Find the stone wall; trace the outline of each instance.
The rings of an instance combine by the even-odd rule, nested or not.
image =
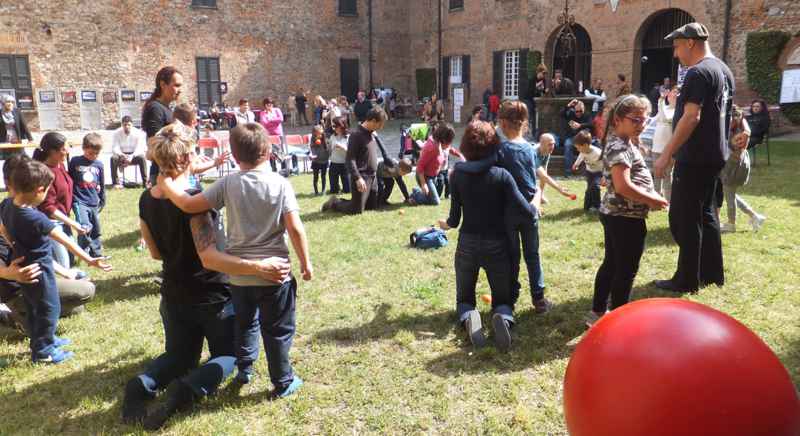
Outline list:
[[[253,2],[218,0],[216,9],[191,7],[191,0],[102,1],[90,2],[67,0],[56,2],[34,0],[26,2],[0,2],[0,19],[4,32],[21,36],[21,41],[14,44],[0,42],[0,53],[28,54],[34,90],[43,89],[71,90],[96,89],[100,91],[127,88],[143,91],[153,91],[156,71],[163,65],[175,65],[184,75],[185,87],[183,94],[186,101],[197,101],[195,57],[220,57],[221,80],[229,83],[229,92],[224,98],[234,106],[240,97],[246,97],[259,105],[263,97],[270,95],[283,104],[290,94],[301,88],[310,90],[311,95],[335,96],[340,94],[339,58],[360,58],[361,86],[366,87],[368,78],[366,0],[359,2],[359,14],[355,17],[338,16],[336,0],[317,0],[313,2],[264,2],[262,7]],[[64,129],[79,128],[78,104],[64,105]],[[103,118],[107,125],[118,119],[116,105],[104,105]],[[37,123],[34,113],[28,113],[34,127]]]
[[[34,93],[44,89],[66,91],[97,90],[99,99],[104,91],[123,89],[152,92],[154,75],[162,65],[175,65],[184,73],[186,101],[197,101],[196,57],[219,57],[222,78],[230,87],[225,100],[231,104],[246,96],[257,105],[268,94],[284,105],[288,96],[301,88],[329,97],[341,94],[339,60],[343,58],[359,59],[360,87],[367,88],[369,78],[368,0],[358,0],[358,15],[349,18],[338,15],[338,0],[244,2],[236,0],[218,0],[216,9],[191,7],[191,0],[101,0],[95,2],[34,0],[0,3],[0,19],[4,36],[0,37],[0,54],[25,54],[29,57]],[[552,60],[553,42],[563,4],[546,0],[465,0],[463,10],[448,11],[448,0],[373,0],[373,83],[393,87],[403,96],[416,96],[416,69],[439,68],[438,9],[442,5],[442,56],[469,55],[471,60],[471,84],[464,110],[481,102],[482,91],[492,84],[492,52],[502,50],[527,48],[542,52],[548,65]],[[604,79],[609,95],[616,94],[616,73],[625,73],[636,90],[639,84],[639,48],[644,29],[658,12],[674,7],[685,11],[709,27],[713,52],[722,55],[725,0],[622,0],[614,12],[606,0],[574,0],[569,3],[578,23],[587,30],[592,42],[592,77]],[[800,8],[795,0],[733,0],[729,63],[736,76],[740,103],[755,96],[746,85],[744,41],[748,32],[767,28],[800,32]],[[64,129],[80,128],[80,104],[62,104]],[[110,124],[119,119],[118,104],[103,104],[103,124]],[[37,127],[36,111],[25,113]]]

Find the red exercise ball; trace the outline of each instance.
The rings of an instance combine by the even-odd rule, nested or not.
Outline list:
[[[680,299],[647,299],[628,304],[606,315],[589,330],[576,348],[567,367],[564,384],[564,412],[569,433],[573,436],[717,436],[800,436],[800,400],[788,372],[767,345],[744,325],[724,313],[700,304]]]

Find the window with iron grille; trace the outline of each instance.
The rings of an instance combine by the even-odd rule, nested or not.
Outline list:
[[[517,99],[519,95],[519,68],[520,50],[510,50],[505,52],[503,70],[503,99]]]

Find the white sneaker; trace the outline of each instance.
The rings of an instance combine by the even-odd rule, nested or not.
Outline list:
[[[762,215],[756,214],[750,219],[750,223],[752,227],[754,232],[758,232],[763,225],[766,220],[767,217]]]
[[[723,223],[720,227],[720,232],[723,233],[734,233],[736,232],[736,228],[734,223]]]

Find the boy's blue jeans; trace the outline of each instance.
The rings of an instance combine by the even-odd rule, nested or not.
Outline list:
[[[280,285],[270,286],[232,286],[231,289],[236,316],[237,364],[239,371],[250,375],[253,371],[253,363],[257,360],[259,352],[259,330],[263,339],[271,382],[278,391],[282,390],[289,386],[295,377],[289,358],[289,354],[296,328],[295,316],[297,283],[293,276],[290,280]]]
[[[99,207],[94,207],[82,204],[76,200],[73,204],[73,210],[77,220],[83,228],[88,230],[87,235],[78,235],[78,244],[83,249],[92,257],[102,257],[101,229],[99,215]]]
[[[39,283],[29,284],[20,284],[26,308],[26,316],[27,328],[30,333],[30,347],[33,360],[45,359],[55,351],[54,344],[56,329],[61,310],[61,306],[52,263],[53,259],[45,259],[38,262],[42,272],[38,279]]]
[[[418,188],[413,189],[410,197],[413,199],[416,204],[421,205],[440,205],[440,198],[436,186],[436,177],[431,178],[426,178],[426,183],[429,193],[427,196]]]
[[[172,381],[179,378],[199,396],[209,395],[215,392],[220,384],[231,374],[235,365],[234,348],[234,314],[232,302],[203,305],[191,305],[166,302],[162,297],[160,308],[165,334],[165,352],[149,364],[145,372],[138,377],[151,395],[155,396],[157,391],[164,388]],[[203,346],[204,339],[208,341],[210,359],[198,368]]]
[[[564,170],[566,176],[572,176],[572,166],[576,160],[575,155],[575,151],[573,143],[574,137],[570,137],[565,140],[564,147]]]
[[[541,259],[539,252],[539,242],[538,219],[529,220],[520,217],[509,221],[508,235],[510,245],[509,249],[511,266],[511,283],[512,301],[515,305],[520,295],[521,285],[519,281],[520,263],[521,257],[524,258],[528,270],[531,293],[534,302],[544,297],[544,291],[545,287]],[[522,251],[520,251],[520,241],[522,245]]]
[[[499,313],[508,322],[513,323],[513,303],[511,291],[511,273],[508,252],[508,242],[504,239],[495,239],[472,234],[460,233],[454,263],[456,275],[456,308],[459,324],[463,323],[468,317],[468,312],[476,308],[476,284],[480,267],[484,269],[491,289],[493,313]]]

